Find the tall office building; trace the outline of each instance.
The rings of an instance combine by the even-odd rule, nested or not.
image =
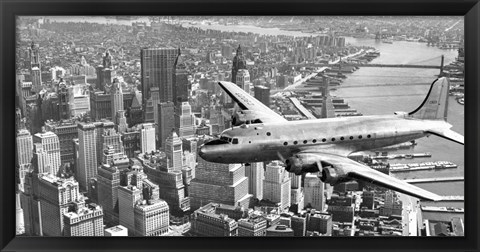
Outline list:
[[[174,171],[180,171],[183,167],[183,157],[182,142],[181,140],[175,132],[172,132],[170,137],[166,140],[165,148],[165,152],[167,156],[168,162],[168,167],[172,167]]]
[[[98,89],[102,91],[106,91],[106,86],[110,86],[111,82],[111,74],[112,62],[112,58],[108,50],[107,50],[103,56],[102,58],[103,64],[98,66],[97,65],[96,72],[97,77],[96,84],[96,89]]]
[[[73,210],[63,214],[64,230],[63,235],[68,237],[77,236],[104,236],[103,221],[103,212],[101,207],[93,203],[88,204],[75,202],[73,205]]]
[[[29,49],[30,61],[30,72],[32,83],[32,90],[33,92],[38,94],[42,89],[41,67],[39,57],[40,57],[39,52],[39,45],[34,43],[32,40],[32,43]]]
[[[145,48],[141,50],[140,60],[141,64],[141,79],[143,99],[142,103],[143,105],[144,115],[146,110],[146,101],[152,97],[151,91],[153,86],[159,88],[159,102],[174,101],[173,87],[174,65],[178,54],[178,50],[173,48]],[[153,106],[157,106],[157,104],[153,104]],[[145,115],[144,120],[146,121]]]
[[[195,117],[191,111],[191,107],[189,103],[190,102],[181,102],[183,103],[178,103],[175,113],[175,129],[177,132],[178,136],[182,138],[186,138],[194,136],[195,132]]]
[[[162,103],[158,104],[158,120],[157,125],[158,129],[157,133],[159,144],[160,149],[163,149],[165,146],[165,142],[166,140],[170,135],[175,126],[175,110],[173,102],[165,102],[167,103]]]
[[[92,92],[90,95],[90,102],[91,112],[90,117],[91,115],[92,120],[99,121],[102,119],[110,118],[111,117],[112,109],[112,98],[110,94],[107,94],[102,91],[101,92],[97,91],[98,92]]]
[[[79,191],[79,184],[71,177],[67,179],[56,177],[49,174],[40,174],[33,180],[38,180],[36,191],[33,192],[35,197],[39,200],[40,204],[39,213],[39,222],[44,236],[63,236],[64,223],[63,214],[68,212],[68,210],[71,203],[85,201]]]
[[[140,137],[141,149],[142,153],[151,152],[156,150],[155,135],[155,128],[153,124],[151,123],[145,123],[141,125],[140,133]]]
[[[31,163],[33,155],[33,140],[32,136],[28,130],[24,129],[19,129],[17,132],[16,142],[17,160],[19,166],[21,166],[26,165]]]
[[[176,215],[183,215],[186,211],[190,210],[190,198],[186,196],[186,180],[183,179],[183,169],[179,171],[178,166],[171,166],[175,163],[178,165],[178,158],[174,163],[169,161],[176,156],[171,154],[169,158],[164,152],[154,152],[156,153],[141,154],[137,157],[143,166],[145,172],[150,180],[159,185],[160,189],[160,198],[166,201],[169,206],[171,214]],[[169,153],[174,154],[174,150]]]
[[[97,144],[98,138],[95,124],[89,123],[78,123],[78,137],[79,141],[78,160],[77,166],[75,170],[76,172],[75,176],[80,186],[80,190],[86,191],[88,187],[88,183],[91,178],[95,178],[97,174],[97,166],[98,162],[97,157]]]
[[[115,123],[117,131],[121,134],[127,131],[128,126],[127,123],[127,119],[125,115],[125,110],[121,110],[116,112],[116,119]]]
[[[61,165],[60,150],[60,144],[58,136],[51,132],[44,132],[42,133],[38,133],[33,136],[33,142],[41,144],[43,150],[46,154],[47,161],[50,166],[49,173],[57,177]]]
[[[175,70],[173,80],[173,91],[174,97],[173,101],[175,104],[183,102],[188,101],[188,91],[189,89],[188,74],[185,63],[182,56],[181,57],[181,52],[179,48],[178,50],[178,55],[176,60],[174,64]]]
[[[332,235],[333,226],[332,221],[332,216],[331,214],[323,213],[315,212],[317,213],[309,213],[307,226],[307,230],[312,232],[316,231],[322,234],[324,234],[330,236]]]
[[[250,75],[247,69],[239,69],[236,74],[236,79],[235,83],[246,92],[249,93],[250,93],[250,85],[251,87],[250,79]]]
[[[302,176],[300,175],[296,175],[293,173],[289,173],[289,177],[291,178],[291,204],[297,206],[297,211],[301,211],[304,207],[304,192],[301,182],[302,184]]]
[[[259,85],[254,87],[254,97],[268,107],[270,106],[270,90],[269,88],[264,86]]]
[[[144,200],[140,202],[135,205],[134,213],[135,225],[135,236],[159,236],[164,234],[169,231],[169,207],[167,203],[163,200],[159,199],[153,199],[151,200]]]
[[[120,176],[121,170],[116,166],[111,165],[107,164],[103,164],[98,168],[97,183],[98,203],[103,207],[105,223],[109,226],[114,225],[119,223],[118,194],[118,188],[120,185]]]
[[[304,201],[305,207],[310,206],[315,209],[321,211],[325,210],[325,201],[324,190],[325,184],[318,178],[317,174],[307,173],[304,179],[304,189],[305,199]]]
[[[74,163],[74,150],[72,142],[73,139],[78,138],[78,134],[77,123],[73,118],[68,120],[54,121],[45,121],[45,129],[52,132],[58,136],[60,144],[60,156],[62,164],[67,163]]]
[[[64,79],[60,79],[58,86],[57,94],[58,98],[58,105],[59,119],[62,120],[69,119],[70,117],[70,111],[69,104],[68,89],[66,83],[62,80]]]
[[[237,81],[237,72],[241,69],[246,69],[246,60],[242,49],[239,45],[236,51],[236,55],[233,59],[232,72],[232,77],[231,81],[234,83],[239,84],[235,81]]]
[[[117,78],[115,78],[112,84],[111,93],[111,103],[112,101],[111,108],[111,115],[112,121],[116,122],[116,115],[118,111],[123,111],[124,109],[124,105],[122,88],[120,83]]]
[[[196,209],[208,203],[212,202],[236,206],[242,206],[247,208],[250,206],[252,195],[248,193],[248,179],[245,175],[245,166],[238,164],[229,164],[211,163],[199,158],[195,177],[190,184],[190,193],[192,208]]]
[[[120,225],[124,226],[128,229],[129,235],[135,235],[135,220],[134,207],[137,201],[142,199],[142,190],[136,186],[132,185],[122,186],[118,188],[119,222]]]
[[[285,209],[290,207],[291,201],[291,181],[284,167],[282,167],[278,161],[274,161],[267,165],[266,168],[265,177],[263,187],[263,199],[268,200],[274,203],[280,204],[281,209]]]
[[[247,179],[248,177],[249,185],[249,193],[253,195],[253,197],[259,199],[259,200],[263,199],[263,190],[264,168],[264,164],[261,162],[257,162],[259,163],[255,163],[245,164],[245,172]]]

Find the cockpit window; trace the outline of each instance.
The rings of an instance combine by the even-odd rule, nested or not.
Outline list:
[[[237,138],[233,138],[232,143],[233,144],[238,144],[238,139]]]
[[[210,141],[204,144],[207,145],[216,145],[227,144],[229,143],[228,140],[220,139],[217,139]]]

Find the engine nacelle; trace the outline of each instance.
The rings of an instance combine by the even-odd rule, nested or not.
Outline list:
[[[322,182],[327,183],[331,185],[335,185],[339,183],[346,182],[352,179],[348,177],[348,176],[339,169],[336,169],[332,167],[324,167],[322,170],[321,174],[320,179]]]
[[[296,155],[291,157],[285,160],[286,168],[287,171],[295,174],[298,175],[311,172],[311,173],[320,171],[319,170],[319,166],[318,168],[317,163],[319,159],[316,155],[306,154],[298,154]]]

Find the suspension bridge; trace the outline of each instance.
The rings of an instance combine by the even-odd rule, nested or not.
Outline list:
[[[358,67],[379,67],[384,68],[382,67],[389,68],[420,68],[439,69],[443,72],[444,60],[444,56],[443,55],[439,56],[436,56],[432,58],[427,59],[415,62],[411,62],[404,64],[399,64],[377,63],[363,63],[351,61],[342,61],[342,58],[334,63],[330,62],[331,63],[304,63],[292,64],[292,66],[299,67]],[[437,59],[440,59],[440,65],[435,65],[427,64]]]

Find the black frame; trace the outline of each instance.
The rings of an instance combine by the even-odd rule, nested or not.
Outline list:
[[[163,0],[159,1],[147,0],[134,1],[130,0],[75,0],[66,2],[59,0],[0,0],[1,34],[2,39],[0,73],[2,82],[0,86],[1,115],[0,179],[0,251],[111,251],[194,250],[199,251],[222,250],[259,250],[274,249],[278,250],[343,251],[349,250],[362,251],[380,250],[413,251],[435,250],[446,251],[475,251],[479,250],[478,233],[479,222],[478,215],[479,190],[478,185],[479,146],[478,129],[480,100],[479,85],[480,5],[478,0],[340,0],[263,0],[255,2],[251,0],[235,0],[226,2],[219,0],[176,0]],[[264,237],[260,238],[205,238],[159,237],[151,238],[135,237],[121,238],[117,237],[103,238],[99,237],[85,238],[43,237],[15,237],[15,219],[14,148],[15,144],[14,129],[14,92],[15,68],[13,63],[15,58],[15,15],[128,15],[134,15],[465,15],[465,74],[466,86],[465,131],[466,138],[465,201],[465,237],[426,237],[422,238],[400,237],[362,238],[350,237],[293,238],[289,239]]]

